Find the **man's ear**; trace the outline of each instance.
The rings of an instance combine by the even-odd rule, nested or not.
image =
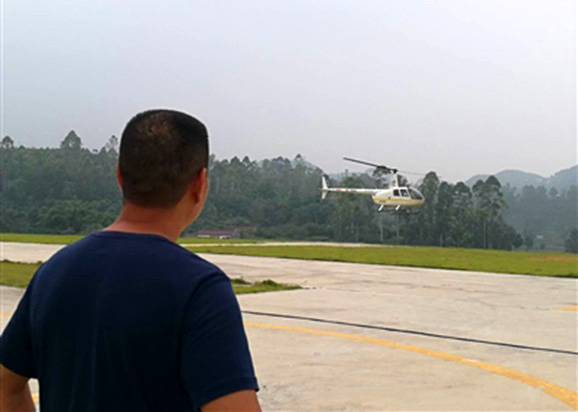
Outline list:
[[[118,186],[122,193],[122,178],[120,172],[120,171],[118,164],[115,168],[116,178]]]
[[[203,168],[194,178],[191,184],[191,193],[194,198],[195,203],[203,202],[205,198],[208,191],[207,168]]]

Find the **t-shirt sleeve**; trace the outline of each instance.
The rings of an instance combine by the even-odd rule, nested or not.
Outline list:
[[[228,394],[242,390],[251,389],[259,390],[242,321],[240,309],[229,280],[223,273],[216,273],[208,278],[193,295],[188,305],[184,321],[184,331],[181,348],[181,373],[185,387],[191,398],[193,405],[197,408],[208,402]]]
[[[30,319],[29,312],[31,288],[32,282],[28,287],[16,310],[5,329],[0,338],[0,363],[8,369],[22,376],[29,377],[37,377],[32,346],[30,330]]]

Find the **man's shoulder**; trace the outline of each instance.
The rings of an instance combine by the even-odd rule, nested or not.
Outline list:
[[[223,274],[222,270],[215,265],[192,252],[173,242],[158,235],[119,232],[100,231],[91,234],[61,249],[43,265],[53,267],[63,265],[69,266],[74,265],[118,266],[147,267],[154,269],[161,267],[165,268],[169,272],[179,271],[195,273],[196,275]]]

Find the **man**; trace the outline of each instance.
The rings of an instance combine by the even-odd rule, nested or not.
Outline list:
[[[123,194],[123,207],[117,220],[105,230],[94,233],[60,251],[38,269],[0,341],[0,410],[34,410],[27,382],[30,377],[38,378],[40,387],[40,407],[42,411],[204,411],[258,411],[257,385],[238,304],[228,279],[217,267],[175,244],[179,234],[201,213],[207,194],[208,137],[204,125],[193,117],[171,110],[155,110],[138,114],[127,124],[121,140],[117,178]]]

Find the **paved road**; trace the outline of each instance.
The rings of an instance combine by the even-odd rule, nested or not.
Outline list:
[[[577,407],[578,375],[577,318],[578,284],[576,280],[355,264],[216,255],[204,255],[234,277],[242,277],[248,280],[272,279],[304,286],[303,290],[239,296],[261,386],[260,399],[266,410],[351,410],[572,410]],[[5,259],[36,261],[46,259],[58,247],[2,244],[0,250]],[[10,314],[21,294],[19,290],[2,288],[2,313]]]

